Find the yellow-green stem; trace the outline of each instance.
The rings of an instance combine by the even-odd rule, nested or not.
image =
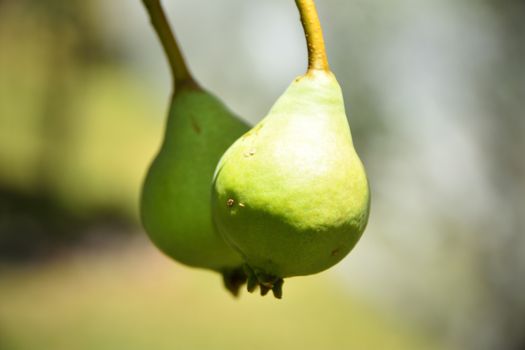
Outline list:
[[[317,11],[315,5],[314,0],[295,0],[299,12],[307,43],[308,55],[308,71],[318,70],[329,71],[330,69],[328,64],[322,30]]]
[[[193,78],[185,62],[184,58],[178,45],[174,34],[168,22],[159,0],[142,0],[150,17],[151,21],[163,48],[168,60],[172,75],[174,87],[187,82],[193,82]]]

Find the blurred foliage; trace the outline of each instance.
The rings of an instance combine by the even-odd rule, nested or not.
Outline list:
[[[350,349],[434,349],[433,345],[390,318],[338,291],[335,281],[321,277],[291,279],[284,300],[277,302],[273,299],[243,294],[239,300],[235,300],[218,286],[220,277],[207,272],[177,267],[149,247],[135,243],[121,245],[119,252],[85,252],[36,269],[38,278],[33,270],[22,270],[4,275],[0,282],[0,324],[4,323],[4,341],[8,350],[43,349],[65,350],[70,349],[229,349]]]
[[[161,115],[163,107],[151,108],[152,93],[118,63],[119,54],[104,41],[97,24],[93,3],[78,1],[73,5],[60,1],[13,1],[1,3],[0,18],[0,168],[0,188],[5,194],[0,197],[0,205],[3,209],[0,215],[0,258],[44,253],[61,242],[72,241],[80,236],[79,227],[94,225],[93,221],[108,221],[112,217],[119,222],[130,221],[136,222],[138,193],[143,174],[153,151],[159,142],[158,127],[148,117],[150,109]]]

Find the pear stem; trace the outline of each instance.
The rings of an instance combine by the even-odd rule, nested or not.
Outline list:
[[[314,0],[295,0],[298,9],[300,14],[301,21],[304,31],[307,44],[308,54],[308,73],[315,70],[330,71],[326,53],[322,30],[317,11],[315,5]]]
[[[159,0],[143,0],[143,3],[150,17],[151,22],[161,43],[163,49],[167,57],[170,66],[174,87],[189,82],[195,82],[187,66],[181,51],[178,45],[174,34],[169,24]]]

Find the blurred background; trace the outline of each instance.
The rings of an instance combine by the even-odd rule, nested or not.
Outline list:
[[[268,349],[525,349],[525,3],[520,0],[317,0],[330,62],[342,87],[356,147],[369,173],[373,199],[369,227],[353,252],[339,265],[321,274],[286,280],[284,300],[244,293],[236,301],[222,289],[220,278],[211,272],[184,267],[163,256],[148,241],[138,221],[138,195],[145,171],[160,143],[170,89],[169,68],[140,1],[0,0],[0,349]],[[195,77],[252,125],[261,118],[293,79],[305,71],[307,51],[293,0],[164,0],[164,4]]]

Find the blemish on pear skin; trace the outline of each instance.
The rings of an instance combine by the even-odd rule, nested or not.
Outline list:
[[[231,199],[228,199],[226,203],[227,207],[232,208],[235,203],[234,199],[230,198]]]
[[[193,117],[191,119],[190,117],[191,123],[191,125],[194,131],[198,134],[202,133],[201,132],[201,128]]]
[[[331,256],[335,256],[339,253],[340,249],[338,248],[334,249],[331,253]]]
[[[245,158],[246,157],[253,156],[256,152],[256,150],[252,148],[253,149],[251,149],[248,151],[244,153]]]
[[[244,208],[245,206],[245,204],[241,202],[240,201],[238,205],[240,205],[238,206]]]

